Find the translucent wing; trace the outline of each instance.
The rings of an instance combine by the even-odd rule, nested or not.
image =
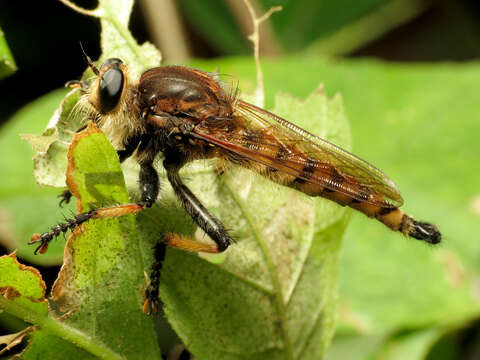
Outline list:
[[[237,99],[234,117],[230,119],[209,119],[198,124],[193,131],[196,137],[218,146],[241,157],[257,162],[306,182],[314,183],[332,191],[338,191],[359,201],[364,201],[384,207],[398,207],[402,205],[403,201],[397,187],[390,178],[374,166],[333,144],[328,142],[265,110],[243,101]]]

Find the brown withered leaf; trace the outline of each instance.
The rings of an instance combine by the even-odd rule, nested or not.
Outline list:
[[[0,345],[6,345],[1,349],[0,350],[0,355],[2,355],[6,352],[10,350],[21,343],[24,337],[30,333],[30,332],[38,330],[38,327],[34,325],[35,326],[30,326],[19,332],[6,335],[0,336]]]

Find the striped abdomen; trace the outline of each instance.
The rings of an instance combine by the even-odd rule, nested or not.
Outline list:
[[[320,196],[333,201],[343,206],[348,206],[363,213],[369,217],[375,218],[394,231],[399,231],[408,236],[431,243],[438,243],[441,239],[441,235],[435,226],[427,223],[419,222],[407,215],[403,211],[391,204],[376,190],[374,185],[367,186],[354,176],[341,173],[336,167],[326,162],[307,156],[301,148],[296,145],[289,145],[276,139],[274,135],[270,134],[268,129],[251,131],[243,134],[244,144],[249,146],[254,152],[248,156],[252,161],[248,161],[242,165],[252,169],[280,184],[294,188],[310,196]]]
[[[442,237],[436,227],[427,223],[418,222],[399,209],[402,199],[394,183],[379,170],[344,150],[319,138],[272,114],[246,103],[239,102],[243,106],[242,115],[226,119],[213,119],[197,125],[194,130],[195,136],[220,149],[215,155],[228,161],[253,170],[282,185],[294,188],[311,196],[321,196],[336,202],[343,206],[348,206],[380,221],[393,230],[401,232],[412,237],[432,243],[438,243]],[[279,124],[267,122],[264,117],[270,117]]]
[[[317,176],[328,176],[331,183],[341,187],[342,182],[349,181],[349,182],[356,181],[348,176],[341,175],[334,167],[327,165],[320,170],[311,167],[312,160],[305,159],[305,166],[299,173],[297,178],[293,179],[288,185],[309,195],[314,196],[321,196],[337,203],[343,206],[348,206],[367,215],[368,217],[375,218],[394,231],[399,231],[408,236],[434,244],[440,242],[441,238],[441,234],[435,226],[427,223],[417,221],[403,212],[399,207],[376,205],[379,203],[388,203],[385,200],[380,198],[378,194],[369,193],[369,189],[359,185],[362,190],[360,196],[353,197],[337,190],[333,190],[313,182],[307,181],[307,178],[312,177],[318,172]]]

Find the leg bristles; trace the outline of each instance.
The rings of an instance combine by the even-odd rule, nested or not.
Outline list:
[[[164,241],[160,241],[155,245],[154,252],[154,261],[152,265],[150,274],[148,276],[145,272],[146,284],[144,290],[144,297],[143,312],[148,315],[152,314],[157,312],[158,308],[159,298],[159,287],[161,272],[166,253],[166,244]]]
[[[64,222],[53,226],[50,231],[42,234],[33,234],[30,240],[29,244],[40,243],[40,244],[35,251],[35,254],[40,253],[44,253],[47,251],[49,242],[61,234],[65,234],[69,230],[73,230],[80,225],[91,219],[118,217],[130,214],[136,214],[144,208],[141,204],[137,204],[133,203],[133,204],[120,205],[116,206],[101,208],[74,215],[72,219],[68,219]]]

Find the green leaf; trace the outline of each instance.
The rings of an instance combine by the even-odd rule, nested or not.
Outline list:
[[[249,45],[248,41],[236,24],[236,20],[225,2],[216,0],[191,1],[185,0],[178,1],[182,13],[195,30],[198,33],[215,49],[223,54],[247,54],[250,50],[251,46]]]
[[[67,165],[66,153],[71,140],[72,135],[81,125],[84,120],[80,116],[75,116],[74,109],[76,104],[79,100],[81,95],[79,91],[74,90],[67,94],[64,98],[55,112],[42,135],[38,135],[26,134],[22,135],[23,139],[28,141],[37,152],[34,158],[34,171],[35,179],[39,185],[61,187],[65,187],[65,173]]]
[[[100,0],[98,6],[95,10],[99,15],[101,23],[101,43],[102,55],[99,62],[102,62],[109,58],[116,57],[121,58],[129,67],[133,74],[138,74],[149,68],[160,65],[161,59],[161,54],[153,45],[147,42],[141,45],[139,45],[128,30],[128,24],[133,5],[133,0],[116,1],[114,0]]]
[[[144,262],[135,224],[135,218],[131,215],[120,218],[92,221],[85,225],[83,231],[77,230],[69,239],[62,269],[52,289],[52,297],[61,312],[66,312],[65,322],[104,344],[125,358],[138,358],[139,353],[145,358],[159,358],[160,354],[154,329],[153,319],[142,313],[144,271],[147,266]],[[99,207],[114,203],[128,203],[129,200],[116,152],[103,134],[88,127],[86,132],[77,134],[69,150],[69,168],[67,178],[71,188],[79,198],[77,204],[80,211],[86,211],[93,206]]]
[[[426,359],[432,347],[447,330],[433,327],[422,330],[403,333],[392,336],[383,335],[371,336],[361,336],[357,335],[343,336],[336,336],[332,344],[327,353],[326,360],[369,360],[373,359],[377,360],[398,360],[402,359],[417,360],[422,360]]]
[[[40,274],[35,268],[22,265],[17,260],[14,252],[10,255],[0,257],[0,310],[31,323],[38,325],[41,329],[34,332],[33,338],[26,350],[23,358],[28,359],[36,358],[30,351],[31,347],[35,348],[34,353],[48,353],[52,351],[47,347],[52,346],[57,350],[57,357],[64,347],[58,345],[65,343],[82,358],[81,354],[89,355],[84,350],[77,348],[74,344],[89,350],[93,354],[101,358],[119,358],[115,354],[105,348],[102,344],[98,343],[50,316],[48,312],[48,303],[45,297],[45,291],[46,287]],[[44,342],[45,338],[49,338],[49,342]]]
[[[16,254],[12,253],[11,255],[0,257],[0,287],[1,291],[0,304],[2,309],[14,314],[18,317],[28,318],[31,313],[46,315],[48,306],[45,297],[45,293],[46,287],[40,274],[35,268],[24,266],[17,261]]]
[[[335,336],[330,347],[327,352],[324,360],[369,360],[374,358],[373,356],[386,340],[386,336],[382,335],[360,336],[356,335],[350,336]]]
[[[96,359],[100,358],[76,346],[72,343],[64,340],[45,331],[36,331],[31,336],[31,340],[27,347],[22,353],[22,359],[31,360],[43,358],[54,359],[69,359],[74,353],[76,359],[80,359],[84,360],[91,359]]]
[[[17,68],[13,57],[7,44],[3,31],[0,28],[0,79],[4,78],[17,70]]]
[[[26,142],[21,139],[19,134],[27,132],[32,133],[41,131],[67,91],[62,89],[44,96],[20,110],[2,128],[0,134],[0,146],[4,149],[9,149],[9,155],[0,157],[0,171],[4,174],[11,174],[4,177],[0,183],[0,216],[2,225],[0,229],[0,240],[3,246],[11,250],[17,249],[17,254],[22,258],[34,263],[46,265],[59,264],[63,256],[64,241],[53,242],[49,252],[43,256],[34,256],[32,247],[26,245],[33,233],[45,231],[46,223],[56,223],[69,211],[68,207],[63,209],[58,208],[58,189],[47,189],[39,186],[32,176],[32,158],[35,153]],[[65,173],[58,176],[64,180]]]
[[[65,322],[73,326],[70,330],[65,330],[65,324],[60,324],[47,318],[42,318],[27,316],[22,313],[13,313],[28,321],[38,324],[46,331],[35,335],[25,354],[34,358],[36,353],[48,352],[48,345],[58,349],[57,356],[73,347],[72,343],[83,345],[84,350],[77,349],[78,353],[90,357],[85,349],[98,355],[96,341],[101,341],[109,346],[113,340],[112,350],[101,349],[106,357],[116,356],[114,350],[129,357],[141,351],[146,357],[159,358],[158,350],[152,320],[141,312],[142,301],[141,286],[143,282],[143,272],[146,267],[138,258],[141,253],[138,249],[138,241],[133,241],[133,246],[118,254],[120,244],[115,236],[115,223],[126,224],[121,226],[123,237],[129,223],[127,218],[119,220],[107,220],[98,224],[89,224],[87,234],[97,234],[95,227],[109,230],[109,237],[104,239],[107,244],[88,242],[88,236],[83,241],[85,245],[75,247],[75,274],[62,275],[55,286],[55,294],[58,305],[64,306],[72,301],[72,296],[75,300],[87,298]],[[103,136],[95,136],[84,148],[81,142],[79,149],[87,149],[87,157],[92,148],[102,161],[97,161],[92,165],[97,167],[97,171],[87,162],[77,164],[77,171],[89,174],[95,173],[98,182],[98,167],[104,173],[109,170],[108,179],[118,179],[105,188],[100,185],[100,190],[110,194],[116,194],[115,201],[128,203],[128,196],[124,187],[117,156],[111,145]],[[95,344],[81,344],[87,335]],[[69,270],[72,263],[67,261],[62,274]],[[87,176],[83,183],[90,186],[92,178]],[[112,255],[112,251],[117,255],[112,258],[105,258],[102,254]],[[99,250],[92,257],[91,250],[100,246]],[[122,334],[122,342],[118,345],[117,334]],[[69,281],[69,287],[65,290],[63,281]],[[13,274],[13,278],[21,282],[21,278]],[[100,323],[102,328],[91,328]],[[79,156],[85,160],[85,153]],[[82,235],[74,239],[78,242]],[[3,269],[0,274],[8,274]],[[102,285],[101,278],[107,283]],[[121,177],[114,177],[115,173]],[[119,282],[123,286],[119,289]],[[67,335],[64,331],[72,333]]]
[[[377,358],[389,360],[401,360],[407,358],[413,360],[425,360],[430,349],[434,343],[438,341],[445,331],[439,329],[433,328],[428,330],[419,331],[394,337],[387,342],[386,343],[381,351],[377,354]]]

